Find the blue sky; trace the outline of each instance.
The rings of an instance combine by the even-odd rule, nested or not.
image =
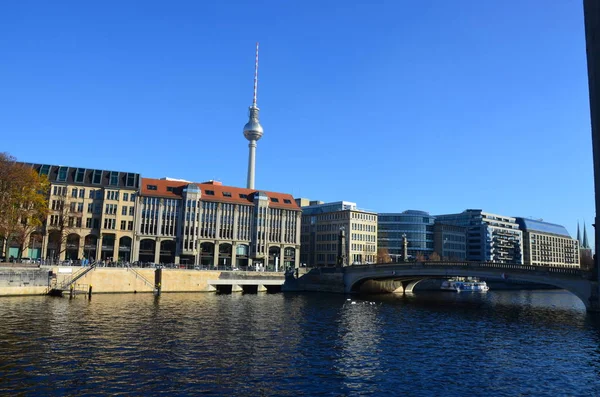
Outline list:
[[[252,97],[255,41],[261,42],[258,100],[265,132],[257,147],[256,188],[327,201],[347,200],[377,212],[397,212],[409,209],[426,210],[433,214],[459,212],[469,207],[506,215],[529,216],[565,225],[574,237],[577,221],[586,221],[591,236],[594,212],[592,159],[582,2],[576,0],[518,0],[324,1],[96,1],[19,1],[4,2],[0,16],[0,148],[23,161],[138,172],[147,177],[171,177],[199,181],[217,179],[228,185],[245,186],[248,149],[242,131]]]

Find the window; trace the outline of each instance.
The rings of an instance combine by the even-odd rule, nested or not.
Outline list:
[[[212,190],[205,190],[205,194],[208,195],[214,196],[214,191]]]
[[[275,203],[278,203],[279,201],[279,199],[277,198],[271,198],[271,201]]]
[[[85,198],[85,189],[81,188],[80,190],[79,188],[79,198]]]
[[[129,209],[129,215],[132,216],[134,215],[134,206],[130,206]]]
[[[110,174],[110,185],[114,186],[118,186],[118,181],[119,173],[117,172],[111,171]]]
[[[118,201],[119,199],[119,192],[117,191],[106,191],[106,199],[109,200],[113,200]]]
[[[232,196],[230,192],[222,192],[222,195],[225,197],[232,197]]]
[[[247,199],[248,197],[248,195],[246,194],[239,194],[239,197],[242,199]]]
[[[291,204],[291,200],[287,199],[284,199],[284,203],[287,204]]]
[[[170,186],[168,186],[166,190],[168,191],[166,192],[174,192],[174,187]]]
[[[95,190],[91,189],[89,192],[89,197],[90,199],[94,199],[95,197]]]
[[[82,218],[78,217],[77,219],[76,217],[76,226],[77,228],[81,228],[82,226]]]
[[[87,218],[86,221],[86,228],[91,228],[92,226],[92,218]]]
[[[76,203],[75,202],[71,202],[69,208],[70,212],[75,212],[76,207]]]
[[[87,211],[88,213],[92,213],[93,211],[93,203],[89,203],[88,206]]]
[[[126,221],[121,221],[121,225],[120,229],[122,230],[126,230]]]
[[[157,186],[155,185],[147,185],[147,190],[157,191],[155,190],[157,190]]]
[[[61,181],[63,182],[67,180],[67,175],[68,167],[59,167],[58,178],[57,176],[57,181]]]
[[[111,219],[108,218],[104,219],[104,229],[115,229],[115,219]]]
[[[47,175],[49,174],[50,166],[48,165],[42,165],[40,169],[40,174],[43,175]]]
[[[122,206],[122,215],[127,215],[127,208],[126,206]],[[122,230],[124,230],[123,227]]]
[[[126,186],[129,187],[134,187],[135,185],[135,174],[133,173],[127,173],[126,180]]]
[[[127,193],[123,193],[123,200],[125,201],[129,201],[129,194]]]
[[[73,227],[74,225],[74,217],[69,217],[68,220],[68,227]]]
[[[133,230],[133,221],[129,221],[128,224],[128,230],[131,230],[129,231]]]
[[[84,203],[82,202],[81,202],[77,204],[77,212],[82,213],[83,211],[83,207]]]
[[[81,168],[77,168],[76,174],[75,177],[75,182],[81,183],[84,181],[85,169]]]
[[[71,197],[76,198],[77,198],[77,189],[75,188],[72,189],[72,193]]]
[[[130,201],[133,202],[135,201],[135,194],[132,193],[130,196]]]
[[[102,171],[100,170],[94,170],[93,173],[93,178],[92,182],[95,184],[99,184],[101,183],[102,175]]]

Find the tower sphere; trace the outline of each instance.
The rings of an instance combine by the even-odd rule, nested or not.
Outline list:
[[[249,121],[245,125],[243,131],[244,135],[248,141],[257,141],[262,137],[263,133],[263,127],[260,125],[258,116],[259,110],[256,106],[252,106],[249,108],[250,114]]]

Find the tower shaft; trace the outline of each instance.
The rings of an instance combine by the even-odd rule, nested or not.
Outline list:
[[[251,140],[248,145],[249,149],[248,171],[247,178],[247,189],[254,189],[255,179],[255,162],[256,144],[256,140]]]

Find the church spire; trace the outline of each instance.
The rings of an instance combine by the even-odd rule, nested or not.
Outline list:
[[[582,242],[581,238],[580,227],[579,222],[577,222],[577,240],[579,243],[580,247],[582,247]]]
[[[583,247],[588,249],[590,248],[589,246],[585,223],[584,222],[583,231]]]

